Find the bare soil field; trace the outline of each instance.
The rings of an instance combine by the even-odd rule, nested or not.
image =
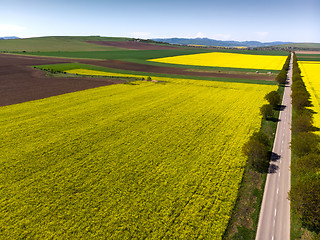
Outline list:
[[[170,46],[160,45],[145,43],[134,41],[85,41],[88,43],[96,44],[100,45],[116,47],[129,49],[138,50],[157,50],[172,49],[176,49],[179,47]]]
[[[306,51],[300,50],[302,51],[295,51],[297,55],[298,54],[320,54],[320,51]]]
[[[37,57],[20,56],[0,54],[0,106],[9,105],[28,101],[35,100],[57,95],[103,86],[119,83],[123,83],[123,81],[115,80],[111,80],[100,78],[78,78],[50,77],[46,76],[46,73],[35,69],[29,66],[49,64],[74,62],[74,60]]]

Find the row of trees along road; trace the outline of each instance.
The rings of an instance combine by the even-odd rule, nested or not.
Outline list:
[[[270,149],[272,147],[267,134],[261,130],[259,132],[255,132],[250,138],[248,142],[243,146],[243,152],[248,159],[248,163],[252,169],[261,173],[263,172],[267,172],[269,164],[271,153]],[[265,121],[276,121],[275,116],[274,110],[279,110],[281,102],[281,97],[278,91],[272,91],[266,95],[265,98],[269,103],[264,105],[260,108],[260,112],[263,117]],[[290,55],[289,55],[281,71],[276,78],[276,80],[279,84],[285,84],[286,82],[287,70],[288,72],[290,61]],[[282,79],[285,75],[284,80]]]
[[[260,130],[259,132],[255,132],[250,138],[248,142],[244,145],[243,149],[243,153],[247,156],[248,162],[252,169],[259,172],[266,172],[268,169],[271,153],[270,149],[271,145],[267,134]],[[278,91],[272,91],[265,96],[265,99],[270,103],[264,105],[260,108],[260,112],[263,117],[265,121],[274,121],[278,120],[274,118],[274,110],[279,110],[281,102],[281,97]],[[277,74],[276,80],[280,86],[285,84],[287,79],[287,74],[289,67],[290,63],[291,53],[287,58],[285,63],[282,69],[278,75]]]
[[[271,145],[268,135],[261,130],[254,133],[250,138],[248,142],[244,145],[243,149],[243,153],[247,156],[248,162],[252,169],[259,172],[266,172],[268,168],[269,164],[270,156],[270,149]],[[264,105],[259,109],[265,120],[269,120],[274,121],[274,110],[278,108],[281,100],[280,94],[276,91],[272,91],[265,96],[265,99],[270,103]]]
[[[292,103],[293,109],[292,134],[291,148],[294,158],[291,167],[292,175],[294,175],[294,179],[289,195],[291,202],[291,209],[296,212],[301,219],[303,226],[309,230],[317,233],[320,238],[320,151],[319,147],[320,139],[319,135],[313,132],[317,130],[313,125],[313,111],[307,107],[311,107],[310,96],[301,77],[301,72],[298,65],[296,56],[294,54],[293,65]]]
[[[287,58],[285,64],[284,64],[282,69],[280,73],[277,75],[276,80],[279,84],[286,84],[287,79],[287,75],[290,63],[291,55],[290,53]]]

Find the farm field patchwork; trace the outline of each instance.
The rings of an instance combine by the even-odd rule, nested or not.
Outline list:
[[[81,75],[102,76],[108,77],[109,76],[114,77],[137,78],[141,79],[142,78],[147,79],[149,76],[160,81],[164,80],[168,78],[172,78],[213,81],[232,82],[250,83],[257,84],[275,85],[274,76],[259,74],[233,73],[233,74],[226,73],[206,72],[201,71],[199,72],[194,72],[183,70],[166,67],[151,67],[144,65],[128,63],[117,61],[102,61],[104,62],[96,61],[91,61],[91,64],[74,63],[58,64],[40,65],[36,66],[37,69],[46,70],[52,72],[62,72]],[[149,72],[144,72],[142,71],[147,68]],[[117,65],[119,68],[111,68]]]
[[[319,62],[320,60],[320,55],[319,53],[317,54],[297,54],[297,56],[299,59],[299,61],[314,61]]]
[[[152,77],[153,78],[149,80],[162,81],[168,81],[172,80],[172,77],[168,77],[158,76],[150,74],[147,77],[147,74],[142,75],[132,74],[123,73],[111,72],[92,70],[84,68],[79,68],[81,69],[77,69],[65,70],[66,73],[74,74],[78,75],[99,76],[111,77],[124,78],[128,78],[142,80],[146,80],[150,77],[151,78]],[[251,81],[248,79],[233,79],[215,78],[217,79],[212,78],[208,78],[205,80],[232,82],[237,82],[258,84],[274,85],[274,82],[266,81]],[[174,79],[176,80],[188,80],[188,78],[184,78],[177,76],[178,77]],[[195,77],[189,77],[189,79],[191,78],[194,80]],[[189,76],[185,76],[183,77],[187,77]]]
[[[176,64],[204,66],[234,68],[258,69],[277,70],[281,70],[286,59],[286,56],[255,55],[233,53],[217,52],[213,52],[209,53],[204,53],[189,55],[170,57],[155,59],[149,59],[148,61]]]
[[[242,145],[246,142],[251,134],[260,127],[259,107],[265,103],[264,95],[278,87],[265,85],[172,79],[164,83],[155,83],[140,81],[129,84],[115,85],[87,90],[0,108],[1,123],[0,134],[0,185],[1,236],[5,239],[33,238],[42,239],[77,239],[81,238],[118,239],[142,238],[153,239],[195,238],[210,239],[221,239],[233,209],[246,160],[241,152]]]
[[[306,85],[307,89],[311,96],[311,100],[313,105],[312,109],[317,113],[313,115],[314,119],[314,124],[315,126],[320,128],[320,76],[320,62],[310,61],[298,61],[300,69],[301,69],[301,73],[303,80]]]

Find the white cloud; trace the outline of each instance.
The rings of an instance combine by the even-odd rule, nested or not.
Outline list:
[[[6,24],[0,24],[0,36],[6,36],[15,35],[19,35],[19,33],[25,29],[24,27],[16,25]]]
[[[210,38],[217,40],[226,40],[224,41],[228,40],[232,40],[231,39],[232,36],[229,34],[215,34]]]
[[[149,32],[132,32],[128,35],[130,35],[130,37],[136,38],[147,39],[151,38],[151,33]]]
[[[206,37],[202,32],[198,32],[195,37],[196,38],[206,38]]]

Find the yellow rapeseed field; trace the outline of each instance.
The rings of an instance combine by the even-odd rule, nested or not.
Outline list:
[[[66,73],[83,75],[96,76],[114,77],[133,78],[140,80],[149,78],[148,77],[148,76],[143,75],[129,74],[118,73],[102,71],[93,70],[85,69],[74,69],[70,70],[67,70],[65,71]],[[153,76],[151,75],[152,80],[157,81],[170,81],[174,80],[172,78],[164,77]],[[187,82],[189,80],[180,78],[178,79],[175,78],[176,81],[183,83],[183,81]]]
[[[135,85],[119,84],[77,92],[0,108],[1,123],[0,134],[0,180],[1,184],[0,193],[1,198],[0,211],[1,239],[20,239],[28,236],[35,239],[197,239],[220,240],[226,229],[236,201],[246,163],[246,159],[241,150],[253,132],[260,128],[261,120],[259,109],[267,101],[263,98],[269,91],[276,90],[277,86],[209,81],[172,79],[163,85],[145,81],[137,81]]]
[[[73,74],[85,75],[96,76],[105,76],[120,77],[137,78],[147,78],[146,76],[140,75],[127,74],[117,73],[110,72],[100,71],[85,69],[73,69],[71,70],[66,70],[65,72]]]
[[[281,70],[285,61],[288,56],[281,56],[259,55],[239,54],[235,53],[217,52],[213,52],[209,53],[204,53],[188,55],[177,56],[173,57],[169,57],[154,59],[149,59],[148,61],[158,62],[163,63],[177,64],[188,65],[203,66],[216,67],[237,68],[256,69],[277,70]]]
[[[299,66],[301,70],[301,74],[303,78],[303,80],[307,88],[307,89],[311,96],[311,100],[313,105],[312,109],[317,113],[315,114],[314,115],[314,124],[316,127],[320,127],[320,62],[310,61],[299,61]]]

